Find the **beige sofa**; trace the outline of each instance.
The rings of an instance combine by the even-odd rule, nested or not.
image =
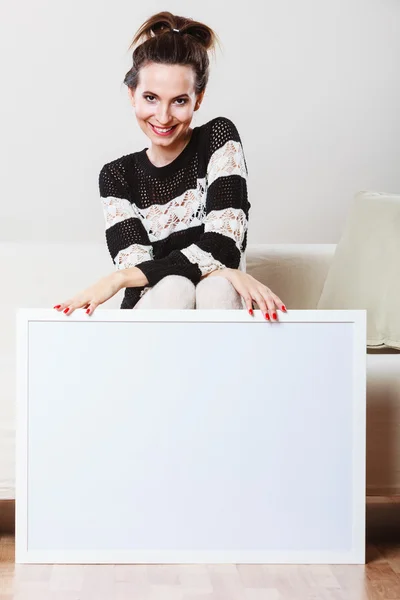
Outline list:
[[[112,264],[104,242],[90,244],[42,243],[0,243],[0,269],[2,284],[0,323],[0,499],[11,499],[15,497],[15,475],[14,470],[15,444],[15,311],[17,307],[32,308],[49,308],[68,297],[112,270]],[[367,495],[392,495],[400,493],[400,351],[367,351]],[[319,300],[326,276],[335,251],[335,244],[250,245],[247,254],[247,271],[266,284],[279,295],[289,309],[315,309]],[[105,304],[102,308],[119,308],[122,292]]]

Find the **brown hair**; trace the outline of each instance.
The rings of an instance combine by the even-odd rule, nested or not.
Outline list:
[[[139,71],[142,67],[151,62],[166,64],[191,65],[195,72],[195,91],[197,95],[204,90],[207,84],[209,76],[209,63],[208,50],[215,50],[215,43],[219,41],[215,32],[207,25],[189,18],[174,15],[169,12],[159,12],[146,20],[136,33],[130,46],[129,50],[144,37],[144,41],[137,46],[133,53],[133,64],[130,70],[126,73],[123,83],[134,90],[138,84]]]

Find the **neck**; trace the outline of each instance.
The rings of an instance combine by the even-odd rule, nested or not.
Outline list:
[[[147,151],[147,155],[153,164],[158,167],[167,165],[175,159],[183,150],[189,142],[191,138],[192,132],[192,128],[188,128],[185,138],[177,140],[177,144],[171,147],[165,147],[153,144],[151,146]]]

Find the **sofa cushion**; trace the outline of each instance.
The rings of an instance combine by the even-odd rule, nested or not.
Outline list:
[[[342,236],[337,246],[317,307],[319,309],[367,309],[367,346],[400,348],[400,312],[399,308],[400,288],[400,195],[369,191],[361,191],[354,196]]]
[[[282,301],[288,309],[315,309],[319,300],[321,293],[335,249],[335,244],[250,244],[247,251],[247,272],[269,288],[280,297]]]

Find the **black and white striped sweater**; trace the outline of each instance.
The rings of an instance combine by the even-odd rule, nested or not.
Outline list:
[[[147,149],[123,156],[103,166],[99,176],[99,188],[105,216],[107,246],[117,270],[137,266],[145,274],[151,287],[167,275],[182,275],[197,283],[203,275],[224,267],[245,269],[244,255],[247,242],[247,228],[250,205],[247,192],[247,167],[239,134],[233,122],[225,117],[217,117],[205,124],[194,128],[189,142],[180,154],[169,164],[158,168],[152,164],[146,153]],[[144,288],[127,288],[120,308],[132,308],[140,298]]]

